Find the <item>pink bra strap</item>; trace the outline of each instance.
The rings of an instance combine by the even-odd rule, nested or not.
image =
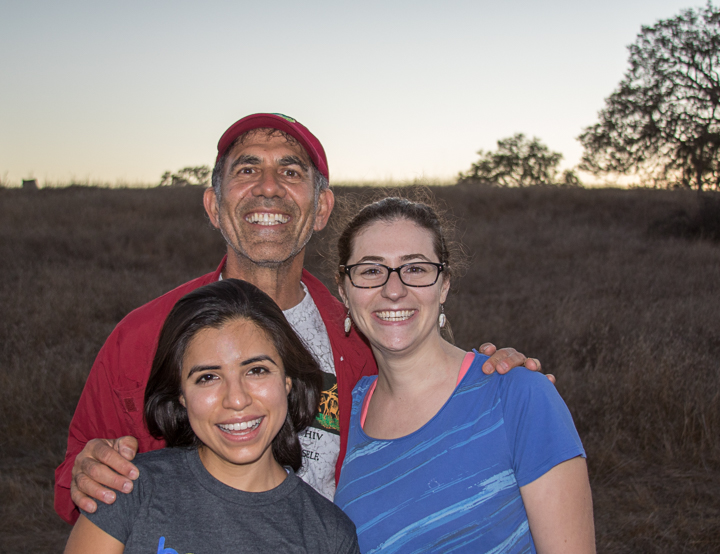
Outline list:
[[[361,428],[364,428],[365,421],[367,414],[369,404],[372,396],[375,390],[377,383],[377,378],[371,386],[366,395],[365,399],[364,399],[360,418]]]
[[[459,385],[462,380],[466,374],[472,364],[474,360],[475,355],[476,354],[472,351],[466,353],[461,366],[457,381],[456,386]]]

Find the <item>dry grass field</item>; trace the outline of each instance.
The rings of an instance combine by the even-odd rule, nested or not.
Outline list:
[[[558,387],[571,410],[588,453],[594,498],[599,553],[720,553],[720,243],[693,235],[697,198],[694,193],[651,190],[505,189],[463,185],[433,190],[460,220],[459,232],[472,261],[469,271],[454,283],[447,309],[459,346],[472,347],[486,341],[512,346],[542,360],[544,368],[558,376]],[[33,191],[0,188],[0,534],[0,553],[61,552],[69,529],[52,511],[53,470],[63,457],[67,427],[93,358],[116,323],[130,310],[185,281],[215,268],[223,253],[222,238],[208,226],[201,205],[201,190],[194,187],[138,190],[74,187]],[[324,232],[312,241],[306,265],[329,283],[322,254],[330,236]],[[337,189],[340,204],[347,193],[365,193],[359,189]],[[705,219],[720,221],[719,211],[706,210]]]

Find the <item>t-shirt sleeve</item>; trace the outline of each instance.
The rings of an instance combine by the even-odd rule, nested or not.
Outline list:
[[[96,502],[98,507],[95,513],[91,513],[81,510],[82,514],[98,527],[125,545],[130,536],[134,522],[140,510],[140,503],[143,493],[142,475],[134,483],[133,490],[129,493],[117,492],[115,503],[108,505],[101,502]]]
[[[360,550],[355,528],[353,524],[345,524],[340,526],[338,547],[336,551],[338,554],[360,554]]]
[[[569,411],[553,384],[543,375],[521,368],[516,368],[500,379],[499,391],[503,405],[503,414],[508,442],[513,458],[513,467],[519,487],[530,483],[543,475],[555,466],[565,461],[578,456],[585,456],[585,452]]]
[[[339,554],[361,554],[360,551],[358,541],[356,536],[354,539],[349,538],[343,543],[341,547],[338,551]]]
[[[360,554],[359,545],[355,525],[349,517],[337,506],[331,504],[332,511],[325,516],[328,519],[333,518],[335,526],[335,540],[333,541],[336,545],[333,551],[338,554]]]

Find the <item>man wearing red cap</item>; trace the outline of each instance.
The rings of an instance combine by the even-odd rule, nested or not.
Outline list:
[[[253,114],[234,123],[220,138],[211,187],[204,193],[204,205],[212,224],[220,230],[227,244],[227,254],[216,271],[186,283],[130,313],[117,326],[103,346],[91,370],[70,426],[66,459],[56,470],[55,509],[61,517],[72,524],[78,517],[77,505],[90,512],[95,511],[94,499],[109,503],[114,502],[116,491],[129,492],[138,473],[131,461],[136,453],[162,448],[164,443],[150,435],[143,421],[144,392],[162,323],[177,300],[194,289],[222,278],[236,278],[252,282],[272,297],[315,356],[325,374],[323,398],[316,423],[300,436],[304,459],[300,476],[325,496],[333,498],[336,472],[341,465],[346,443],[352,389],[361,376],[377,373],[371,351],[354,330],[344,332],[345,309],[316,278],[303,269],[305,247],[313,232],[324,229],[334,205],[325,151],[317,138],[296,120],[280,114]],[[523,364],[525,357],[509,348],[493,356],[493,367],[502,361],[509,367]]]

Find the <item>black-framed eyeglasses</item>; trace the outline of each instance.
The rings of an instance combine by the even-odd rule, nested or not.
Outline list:
[[[437,281],[441,272],[446,268],[446,264],[430,262],[412,262],[393,268],[377,263],[363,263],[339,266],[340,272],[347,274],[353,286],[357,288],[375,288],[384,286],[393,272],[397,273],[402,283],[411,287],[426,287],[434,285]]]

